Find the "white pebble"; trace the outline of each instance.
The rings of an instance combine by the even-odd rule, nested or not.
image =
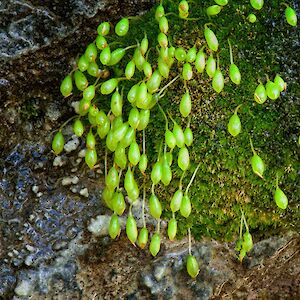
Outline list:
[[[64,177],[62,180],[62,185],[64,186],[71,185],[72,181],[72,178],[70,177]]]
[[[77,101],[73,101],[71,104],[71,105],[74,109],[77,114],[79,114],[79,103],[81,102]]]
[[[33,185],[35,186],[32,186],[32,190],[36,195],[38,193],[39,187],[37,185]]]
[[[78,157],[83,158],[85,157],[86,151],[87,150],[83,149],[79,151],[78,156]]]
[[[84,188],[80,190],[79,194],[85,197],[88,197],[89,196],[88,189],[86,188]]]
[[[14,291],[19,296],[27,297],[31,295],[33,290],[33,286],[31,282],[27,280],[22,280],[17,286]]]
[[[73,151],[76,150],[79,145],[79,138],[78,140],[77,136],[73,136],[71,140],[67,142],[64,146],[64,150],[68,153]]]
[[[53,166],[55,167],[59,167],[63,166],[64,163],[61,156],[56,156],[53,162]]]
[[[72,184],[76,184],[80,181],[79,180],[78,176],[73,176],[72,180]]]

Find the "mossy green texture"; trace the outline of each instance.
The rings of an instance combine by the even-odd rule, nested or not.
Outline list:
[[[284,8],[275,3],[265,5],[260,11],[256,12],[257,22],[253,24],[246,19],[253,10],[250,4],[243,1],[230,1],[217,16],[207,17],[206,10],[212,1],[191,1],[188,19],[179,19],[178,14],[178,1],[162,1],[169,22],[168,43],[175,47],[181,47],[187,50],[195,46],[198,50],[206,44],[204,34],[205,23],[216,34],[219,46],[218,51],[213,53],[225,78],[225,87],[219,94],[214,91],[211,80],[205,71],[199,75],[194,68],[193,78],[186,83],[192,100],[192,107],[190,125],[194,135],[194,141],[189,148],[190,159],[192,163],[183,180],[185,189],[196,166],[200,163],[198,173],[189,191],[189,195],[192,202],[192,212],[186,219],[176,212],[179,236],[185,235],[189,227],[196,239],[204,235],[218,239],[233,240],[238,234],[242,209],[245,215],[250,231],[254,236],[267,235],[274,230],[295,229],[300,223],[299,202],[299,147],[298,143],[299,129],[299,75],[297,71],[297,32],[284,21]],[[129,34],[123,37],[110,36],[112,48],[119,47],[115,40],[125,46],[135,45],[147,34],[150,50],[146,55],[148,62],[157,69],[157,37],[159,33],[159,26],[154,17],[155,7],[148,13],[130,21]],[[150,167],[145,171],[149,198],[151,184],[150,173],[164,139],[165,127],[165,120],[157,105],[151,111],[150,122],[146,129],[146,148]],[[158,101],[164,111],[169,113],[184,130],[189,120],[180,116],[179,105],[182,96],[186,91],[183,80],[178,78],[168,89],[164,97]],[[282,93],[280,98],[274,101],[269,99],[261,105],[254,101],[254,92],[260,81],[265,84],[268,76],[272,81],[278,72],[287,84],[287,90]],[[172,169],[173,177],[170,185],[166,187],[161,184],[155,185],[155,193],[162,203],[164,218],[171,218],[170,203],[171,197],[177,188],[182,172],[177,165],[178,148],[174,148]],[[125,98],[132,85],[144,79],[142,72],[137,72],[132,80],[122,81],[120,91],[124,97],[123,115],[126,121],[131,107]],[[256,152],[263,160],[266,168],[262,179],[253,173],[251,165],[252,151],[250,145],[250,136]],[[242,77],[240,85],[236,85],[229,80],[230,57],[228,39],[232,46],[234,63],[238,66]],[[120,62],[109,68],[111,78],[124,77],[124,71],[127,64],[132,57],[133,52],[129,51]],[[287,196],[289,202],[287,210],[278,209],[273,197],[276,187],[277,175],[279,179],[279,186]],[[242,126],[241,132],[234,138],[227,130],[228,121],[239,105],[238,113]],[[175,61],[171,68],[169,79],[163,79],[162,87],[182,72],[183,62]],[[107,113],[110,108],[110,101],[106,93],[101,93],[105,95],[96,95],[96,101]],[[136,179],[142,187],[143,175],[135,171]],[[137,144],[142,145],[142,135],[140,131],[137,135]],[[103,141],[99,150],[104,152],[105,142]],[[174,127],[169,117],[169,130]],[[210,55],[211,51],[205,48],[206,56]]]
[[[211,87],[211,81],[206,74],[194,74],[194,78],[188,84],[192,99],[192,116],[191,125],[194,135],[194,142],[190,149],[190,156],[195,165],[201,161],[200,169],[189,192],[193,206],[192,213],[186,220],[178,215],[179,232],[184,235],[188,227],[192,228],[193,235],[199,239],[202,235],[228,240],[232,240],[238,233],[240,218],[240,207],[244,211],[250,230],[258,235],[263,235],[278,229],[299,227],[300,216],[299,209],[299,147],[297,143],[299,132],[299,75],[296,70],[297,55],[295,51],[297,35],[295,29],[285,24],[283,8],[273,1],[256,14],[258,21],[254,24],[247,22],[247,15],[252,12],[251,6],[243,1],[232,1],[216,16],[209,18],[206,14],[206,8],[212,3],[208,1],[192,1],[190,5],[190,17],[200,19],[189,21],[180,19],[174,15],[168,16],[170,27],[170,42],[175,46],[181,46],[188,49],[195,44],[199,50],[204,43],[203,29],[205,23],[212,22],[211,29],[215,32],[220,44],[219,56],[221,69],[225,77],[225,88],[218,96]],[[287,83],[287,91],[276,101],[268,100],[262,105],[255,103],[253,95],[259,79],[266,83],[266,73],[272,80],[279,72]],[[151,123],[146,129],[149,160],[155,161],[160,143],[163,139],[165,124],[159,110],[155,107],[151,112]],[[170,87],[165,97],[159,103],[178,121],[187,122],[180,117],[179,108],[180,97],[184,92],[184,83],[179,81]],[[145,30],[150,41],[156,40],[159,30],[153,19],[154,9],[140,19],[131,23],[131,37],[137,37]],[[252,172],[250,160],[252,156],[249,139],[250,135],[253,141],[254,147],[266,165],[264,179],[260,178]],[[235,139],[227,132],[227,123],[235,108],[241,104],[239,114],[242,124],[242,131]],[[241,84],[237,86],[228,80],[228,72],[230,63],[228,37],[233,47],[234,62],[240,69],[242,76]],[[173,169],[178,179],[173,180],[171,188],[158,187],[165,211],[165,216],[170,217],[169,208],[169,201],[178,184],[180,171]],[[273,197],[276,187],[276,174],[279,174],[279,184],[289,199],[288,209],[284,211],[276,207]],[[163,1],[166,12],[177,12],[177,1]],[[193,165],[184,180],[186,187],[193,170]],[[174,66],[170,73],[175,76],[177,71]],[[125,41],[130,44],[130,39]],[[135,42],[133,38],[131,44]]]

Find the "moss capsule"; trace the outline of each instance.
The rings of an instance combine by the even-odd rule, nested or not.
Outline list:
[[[191,278],[196,278],[199,273],[199,267],[198,263],[196,259],[193,255],[188,255],[187,260],[187,266],[186,264],[187,271]]]
[[[73,85],[72,83],[72,79],[70,75],[67,75],[63,80],[60,86],[60,90],[61,94],[65,97],[67,97],[72,94]]]
[[[227,126],[228,130],[229,133],[234,137],[236,137],[241,131],[241,122],[239,116],[237,115],[237,111],[239,107],[238,106],[234,113],[230,118]]]
[[[265,166],[263,160],[256,154],[254,154],[251,159],[251,163],[252,167],[254,173],[260,177],[263,178],[263,174],[265,169]]]
[[[115,116],[117,117],[122,115],[123,101],[122,97],[118,91],[115,91],[112,96],[111,99],[111,110],[114,115]]]
[[[179,188],[174,194],[171,200],[170,205],[171,211],[175,213],[176,212],[180,209],[181,204],[183,196],[183,194],[182,189]]]
[[[88,45],[86,49],[85,54],[84,54],[89,62],[95,61],[97,57],[97,48],[95,44],[93,43],[92,43]]]
[[[167,231],[169,239],[172,241],[175,239],[177,231],[177,222],[175,218],[173,218],[169,220],[168,225]]]
[[[99,50],[102,50],[108,46],[108,44],[104,36],[100,35],[98,35],[95,42],[96,42],[96,45]]]
[[[76,119],[73,125],[73,131],[76,136],[81,137],[84,131],[84,127],[80,119]]]
[[[138,244],[141,249],[144,249],[148,241],[148,231],[146,227],[143,227],[140,231],[138,237]]]
[[[218,46],[219,46],[217,38],[213,31],[206,26],[208,25],[205,25],[204,31],[204,35],[208,46],[212,51],[216,52],[218,50]]]
[[[185,63],[183,66],[182,75],[183,79],[187,81],[191,80],[193,76],[192,66],[188,63]]]
[[[191,211],[191,204],[189,196],[186,194],[185,194],[182,199],[180,207],[180,212],[182,216],[186,218],[190,215]]]
[[[184,61],[186,58],[186,51],[181,47],[177,48],[175,50],[175,58],[179,61]]]
[[[55,154],[56,155],[60,154],[63,151],[65,142],[63,135],[61,131],[58,131],[55,135],[52,141],[52,149]]]
[[[188,50],[186,56],[186,62],[191,63],[195,61],[197,54],[197,50],[195,46],[194,46]]]
[[[167,146],[171,149],[173,149],[176,145],[176,139],[173,133],[169,130],[168,129],[165,133],[165,139]]]
[[[276,100],[280,95],[280,90],[278,86],[273,82],[269,80],[268,80],[266,84],[266,91],[268,98],[270,98],[272,100]]]
[[[91,85],[87,87],[83,92],[83,98],[87,100],[88,101],[90,101],[94,98],[95,94],[95,86],[93,85]]]
[[[140,47],[140,51],[142,55],[145,55],[148,49],[149,42],[146,33],[145,35],[141,42]]]
[[[77,70],[74,72],[74,76],[75,84],[78,89],[78,90],[83,91],[88,85],[88,81],[84,74],[81,71]]]
[[[184,0],[183,0],[179,3],[178,8],[179,12],[188,12],[189,8],[189,6],[188,1]]]
[[[111,58],[111,51],[109,46],[106,47],[101,51],[100,56],[100,60],[103,65],[108,65],[109,62]]]
[[[158,233],[156,233],[152,236],[149,248],[151,254],[155,257],[158,253],[160,249],[160,234]]]
[[[147,155],[144,153],[143,153],[140,158],[139,165],[139,170],[142,172],[140,173],[144,173],[147,167],[148,161]]]
[[[115,90],[118,85],[118,81],[119,82],[117,78],[112,78],[102,83],[100,90],[103,95],[107,95],[111,93]]]
[[[159,219],[162,213],[162,207],[160,202],[156,195],[152,194],[151,195],[149,199],[149,207],[150,213],[153,218]]]
[[[214,78],[213,77],[216,71],[216,61],[213,56],[212,53],[211,53],[207,61],[206,66],[206,70],[207,74],[210,78]]]
[[[133,127],[129,126],[124,136],[120,141],[120,144],[124,147],[126,148],[127,147],[135,140],[135,131]]]
[[[158,35],[157,40],[160,46],[164,48],[166,48],[168,45],[168,39],[166,35],[167,34],[165,34],[162,32],[161,31]]]
[[[83,72],[87,70],[89,65],[89,62],[85,55],[82,55],[79,59],[77,64],[78,68],[81,72]]]
[[[180,125],[178,125],[175,121],[173,129],[173,133],[175,137],[176,141],[176,145],[180,148],[184,147],[184,134],[182,129]]]
[[[285,90],[286,88],[286,84],[282,78],[279,74],[276,74],[274,81],[274,82],[277,86],[280,91],[281,92]]]
[[[257,19],[256,15],[251,13],[252,14],[249,14],[247,18],[250,23],[255,23]]]
[[[212,84],[214,90],[218,93],[219,93],[223,90],[224,86],[224,78],[222,73],[220,69],[218,68],[215,73],[213,77]]]
[[[241,80],[241,76],[238,66],[234,64],[230,64],[229,72],[229,76],[232,82],[238,85],[239,85]]]
[[[100,124],[97,128],[97,133],[101,139],[105,138],[109,132],[110,130],[110,122],[108,118],[107,118],[101,126]]]
[[[263,9],[262,8],[264,4],[264,0],[250,0],[250,3],[253,8],[257,10]]]
[[[91,102],[89,100],[85,99],[81,99],[79,103],[79,114],[82,116],[86,115],[88,113],[91,106]]]
[[[86,147],[89,149],[94,149],[96,144],[95,136],[93,134],[91,129],[87,135],[86,140]]]
[[[116,24],[115,29],[115,33],[119,36],[124,36],[128,33],[129,29],[129,22],[128,18],[123,18]]]
[[[121,143],[118,143],[116,148],[115,150],[114,157],[114,161],[123,171],[126,167],[127,163],[127,158],[126,154],[125,147],[122,146]]]
[[[165,12],[163,5],[162,6],[161,4],[157,6],[155,13],[155,18],[159,23],[160,18],[164,16]]]
[[[193,142],[193,134],[191,129],[189,128],[191,127],[186,127],[184,131],[184,141],[186,145],[187,146],[191,146]]]
[[[130,213],[127,218],[126,225],[126,233],[128,238],[133,245],[135,245],[136,239],[137,241],[138,233],[137,226],[136,222],[134,218]]]
[[[141,52],[140,48],[136,48],[134,52],[133,59],[138,70],[141,71],[143,70],[143,65],[145,61],[145,59]]]
[[[119,236],[121,229],[118,216],[115,214],[113,214],[110,220],[109,226],[108,229],[109,234],[112,239],[114,239],[118,236]]]
[[[220,13],[222,9],[222,7],[218,5],[211,5],[213,6],[209,6],[206,10],[207,15],[210,16],[214,16]]]
[[[85,161],[89,168],[92,169],[95,165],[97,161],[97,153],[95,149],[86,149],[85,157]]]
[[[247,231],[243,234],[243,238],[242,247],[246,252],[249,252],[253,247],[253,242],[252,237],[249,231]]]
[[[296,25],[297,27],[297,16],[295,10],[290,7],[287,7],[285,10],[285,17],[288,24],[295,27]]]
[[[152,168],[151,175],[151,179],[153,183],[153,184],[157,184],[161,180],[162,174],[162,166],[161,161],[157,161],[153,166]]]
[[[113,210],[112,199],[114,195],[115,192],[114,189],[110,189],[107,187],[106,186],[103,190],[102,194],[102,198],[104,201],[106,205],[109,209]]]
[[[185,147],[184,147],[179,150],[178,159],[178,165],[180,168],[180,169],[184,171],[188,169],[190,162],[189,153],[187,148]]]
[[[159,28],[162,33],[167,34],[168,30],[169,30],[169,26],[167,18],[164,16],[162,16],[159,20]]]
[[[169,73],[170,69],[168,65],[163,59],[159,57],[158,60],[158,69],[160,73],[164,78],[168,79],[169,75]]]
[[[128,80],[132,78],[135,72],[135,64],[133,60],[132,60],[128,62],[125,69],[125,76],[127,80],[128,78]]]
[[[288,204],[288,200],[287,197],[283,191],[278,187],[277,187],[274,194],[274,199],[277,206],[282,209],[286,209]]]
[[[111,167],[106,177],[105,181],[106,185],[109,189],[113,189],[117,187],[119,184],[119,175],[115,167],[113,167],[115,166]]]
[[[161,83],[162,77],[159,71],[157,70],[155,70],[152,75],[147,81],[146,83],[147,87],[149,93],[155,93],[159,88]]]
[[[267,93],[265,88],[263,84],[261,82],[257,87],[254,93],[254,99],[257,103],[262,104],[267,100]]]
[[[221,5],[219,6],[224,6],[228,4],[228,0],[214,0],[216,4]]]
[[[92,76],[95,77],[99,77],[100,73],[100,70],[96,62],[90,62],[87,69],[87,73]]]
[[[131,164],[135,166],[139,163],[141,154],[140,155],[140,150],[138,144],[136,142],[132,142],[130,146],[129,145],[128,155],[128,159]]]
[[[148,109],[142,109],[141,108],[139,117],[140,119],[139,124],[137,129],[140,130],[140,131],[145,129],[149,123],[150,119],[150,110]]]
[[[102,23],[98,25],[97,30],[98,35],[103,36],[107,35],[107,33],[108,35],[110,30],[110,26],[109,22],[102,22]]]
[[[206,59],[205,54],[202,48],[197,54],[196,56],[195,63],[195,67],[197,71],[197,72],[202,73],[204,71],[206,62],[205,61]]]
[[[143,71],[146,78],[147,79],[149,79],[152,75],[152,68],[151,64],[147,61],[145,61],[143,65]]]
[[[164,185],[167,186],[169,185],[172,179],[172,172],[170,166],[166,157],[167,156],[165,156],[162,161],[162,173],[161,180]]]
[[[120,192],[115,192],[112,198],[112,205],[114,213],[115,213],[120,216],[121,216],[126,208],[126,205],[123,194]]]
[[[128,166],[127,172],[126,172],[124,180],[124,187],[127,193],[131,190],[134,189],[135,181],[134,176],[131,170],[130,166]]]

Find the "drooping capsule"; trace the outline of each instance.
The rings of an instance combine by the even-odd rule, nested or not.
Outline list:
[[[283,191],[278,187],[277,187],[274,194],[274,199],[277,206],[282,209],[286,209],[288,204],[288,200],[287,197]]]
[[[186,194],[185,194],[182,199],[180,207],[180,212],[182,216],[186,218],[190,215],[191,211],[191,204],[189,196]]]
[[[288,6],[285,10],[285,17],[288,24],[295,27],[296,25],[297,27],[297,15],[294,9]]]
[[[254,93],[254,99],[257,103],[262,104],[267,100],[267,93],[265,88],[263,84],[261,82],[256,88],[255,92]]]
[[[212,51],[216,52],[218,50],[218,46],[219,46],[217,38],[213,31],[205,25],[204,31],[204,35],[208,46]]]
[[[148,231],[146,227],[143,227],[140,231],[138,237],[138,244],[141,249],[144,249],[148,241]]]
[[[228,128],[228,132],[234,137],[236,137],[241,131],[241,122],[239,116],[238,117],[237,113],[239,106],[238,106],[233,115],[230,117],[227,128]]]
[[[65,142],[63,135],[61,131],[58,131],[55,135],[52,141],[52,149],[55,154],[56,155],[60,154],[63,151]]]
[[[149,199],[149,207],[150,213],[153,218],[159,219],[162,213],[162,208],[161,204],[159,200],[155,194],[151,194],[150,198]]]
[[[264,0],[250,0],[251,5],[254,9],[258,10],[262,9],[262,8],[264,4]]]
[[[114,213],[111,217],[108,229],[109,234],[112,239],[115,239],[118,235],[119,237],[121,229],[118,216],[115,214]]]
[[[129,29],[129,22],[128,18],[123,18],[116,24],[115,29],[115,33],[119,36],[124,36],[128,33]]]
[[[158,253],[160,249],[160,234],[158,233],[156,233],[152,236],[149,248],[151,254],[155,257]]]
[[[173,218],[169,220],[168,225],[167,231],[169,239],[172,241],[175,239],[177,231],[177,222],[175,218]]]
[[[135,220],[131,213],[130,213],[127,218],[126,225],[126,233],[128,238],[134,246],[137,239],[138,235],[137,225]]]
[[[61,94],[65,97],[67,97],[72,94],[73,85],[72,83],[72,79],[70,75],[67,75],[63,80],[60,86],[60,90]]]
[[[199,273],[199,267],[198,263],[196,259],[193,255],[188,255],[187,260],[187,271],[189,275],[193,278],[196,278]]]

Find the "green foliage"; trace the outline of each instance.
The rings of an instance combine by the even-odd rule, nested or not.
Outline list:
[[[266,7],[262,1],[250,1],[247,5],[240,1],[218,1],[212,6],[211,1],[165,1],[140,19],[129,22],[125,17],[116,24],[114,34],[112,28],[105,23],[99,24],[96,44],[89,44],[84,55],[89,64],[87,68],[81,55],[76,69],[64,79],[61,89],[63,96],[74,94],[84,97],[79,104],[79,115],[74,124],[74,131],[79,137],[88,131],[86,162],[91,169],[95,166],[97,157],[105,157],[108,152],[108,162],[111,166],[106,178],[106,186],[103,198],[108,207],[114,211],[109,228],[110,235],[115,238],[120,234],[120,227],[117,214],[122,214],[124,210],[123,201],[120,209],[114,208],[112,201],[115,193],[120,193],[119,184],[124,186],[130,203],[137,201],[143,186],[143,208],[148,198],[151,215],[157,219],[157,228],[151,239],[150,248],[152,255],[156,256],[160,248],[160,217],[170,219],[168,233],[170,239],[184,235],[189,227],[196,239],[204,235],[231,241],[238,234],[241,208],[247,217],[246,232],[241,236],[240,259],[253,247],[250,229],[262,235],[268,228],[295,226],[300,220],[296,188],[299,181],[297,174],[299,167],[297,139],[298,113],[296,102],[292,96],[300,89],[292,77],[284,78],[290,70],[281,70],[281,56],[297,60],[293,52],[285,54],[297,33],[293,32],[294,21],[281,26],[287,37],[280,39],[269,34],[266,24],[273,17],[278,24],[284,17],[284,8],[275,3]],[[142,249],[147,244],[148,238],[143,209],[142,216],[144,223],[142,234],[137,234],[132,214],[128,222],[127,234],[132,244],[137,241]],[[198,275],[198,265],[191,254],[188,259],[188,271],[193,278]],[[97,64],[99,72],[85,72],[91,64]],[[284,192],[273,183],[277,175],[281,180],[280,185]],[[115,48],[120,44],[129,44],[128,48]],[[63,150],[60,145],[53,151],[58,154]],[[255,8],[255,22],[251,14]],[[279,35],[280,31],[272,30]]]

